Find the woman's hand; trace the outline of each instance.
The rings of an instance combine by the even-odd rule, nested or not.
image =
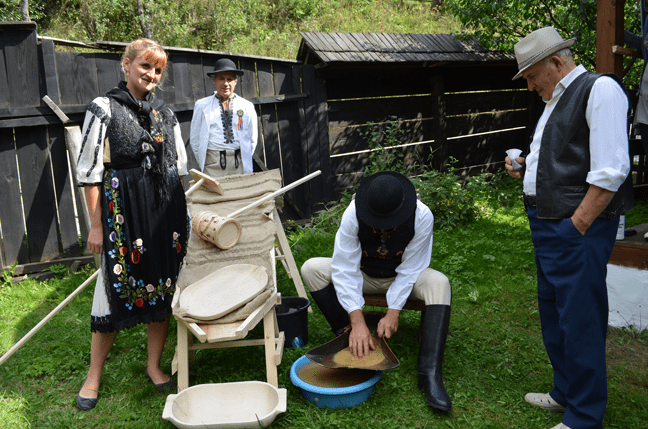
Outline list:
[[[101,224],[99,226],[91,228],[88,234],[87,245],[89,251],[95,254],[101,254],[102,252],[103,233]]]
[[[94,186],[85,186],[84,189],[90,222],[91,226],[88,234],[87,245],[89,251],[95,254],[102,254],[103,228],[101,221],[100,186],[92,185]]]

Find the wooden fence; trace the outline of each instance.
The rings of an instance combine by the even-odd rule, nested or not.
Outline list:
[[[108,42],[85,45],[37,37],[35,23],[1,23],[0,28],[0,202],[0,259],[3,268],[19,263],[21,268],[16,274],[42,269],[42,262],[76,257],[83,252],[79,236],[86,238],[85,223],[76,221],[76,213],[83,213],[74,194],[74,181],[70,174],[63,125],[41,99],[47,94],[73,122],[82,123],[87,103],[116,85],[123,78],[120,68],[120,56],[125,44]],[[189,158],[190,168],[197,166],[188,142],[194,102],[216,90],[207,74],[218,58],[229,57],[245,72],[236,87],[236,93],[253,102],[259,116],[260,139],[255,156],[255,170],[280,168],[284,183],[288,184],[316,170],[322,170],[322,175],[290,191],[285,197],[285,207],[282,218],[307,218],[322,203],[330,200],[326,98],[323,80],[316,77],[314,67],[287,60],[175,48],[168,48],[169,60],[166,80],[156,92],[178,116]],[[93,53],[64,52],[58,47],[61,43],[85,48]]]
[[[364,171],[370,160],[367,139],[363,134],[370,130],[378,131],[380,144],[385,143],[387,130],[396,127],[401,132],[399,145],[387,150],[404,152],[406,166],[410,167],[413,174],[421,172],[420,166],[425,165],[441,171],[447,168],[449,160],[454,157],[460,175],[465,176],[485,171],[495,171],[503,168],[506,149],[512,148],[527,149],[530,126],[537,111],[544,106],[538,95],[527,90],[523,79],[511,81],[517,66],[486,67],[478,62],[455,67],[441,64],[436,67],[425,68],[395,64],[368,64],[361,66],[329,65],[321,70],[327,86],[332,181],[335,199],[342,191],[352,189],[364,175]],[[630,151],[639,164],[631,166],[638,185],[648,185],[648,167],[640,141],[631,140]]]

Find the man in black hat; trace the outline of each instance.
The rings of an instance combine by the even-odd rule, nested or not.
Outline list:
[[[344,213],[336,237],[332,258],[312,258],[305,262],[301,270],[304,281],[312,296],[336,335],[342,334],[350,323],[349,350],[355,358],[366,357],[375,346],[361,310],[364,304],[363,293],[373,294],[380,293],[386,294],[388,313],[380,320],[377,330],[379,337],[389,338],[397,331],[400,312],[408,298],[424,300],[426,305],[418,359],[419,388],[424,390],[428,406],[445,411],[451,410],[451,402],[442,381],[442,363],[450,317],[451,289],[449,281],[445,275],[428,267],[431,259],[434,217],[429,208],[418,200],[414,186],[404,175],[394,172],[380,172],[366,178],[361,182],[354,199]]]
[[[198,162],[200,170],[213,177],[236,174],[251,173],[253,169],[252,157],[257,144],[258,132],[258,121],[256,112],[253,104],[234,93],[237,81],[237,76],[243,75],[243,71],[238,69],[232,60],[224,58],[218,60],[213,71],[206,74],[212,78],[216,88],[215,94],[201,99],[195,103],[190,135],[190,142],[195,156]]]

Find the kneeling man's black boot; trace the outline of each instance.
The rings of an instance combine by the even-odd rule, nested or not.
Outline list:
[[[427,404],[431,407],[448,412],[451,408],[451,401],[444,387],[442,376],[442,365],[449,324],[451,307],[447,305],[427,305],[425,314],[418,358],[419,381],[418,387],[425,392]]]
[[[344,333],[344,328],[350,324],[350,319],[348,314],[341,305],[338,300],[336,292],[333,284],[330,284],[323,289],[314,292],[310,292],[312,297],[316,303],[331,327],[331,329],[335,336],[338,336]]]

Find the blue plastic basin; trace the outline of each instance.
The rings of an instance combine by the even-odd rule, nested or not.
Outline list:
[[[373,387],[382,376],[382,371],[377,371],[373,377],[366,381],[360,384],[352,386],[337,388],[327,388],[312,385],[304,381],[297,376],[297,372],[306,364],[311,361],[305,356],[301,356],[292,366],[290,372],[290,378],[292,383],[301,389],[303,398],[319,407],[332,408],[345,408],[357,405],[366,401],[373,391]]]

